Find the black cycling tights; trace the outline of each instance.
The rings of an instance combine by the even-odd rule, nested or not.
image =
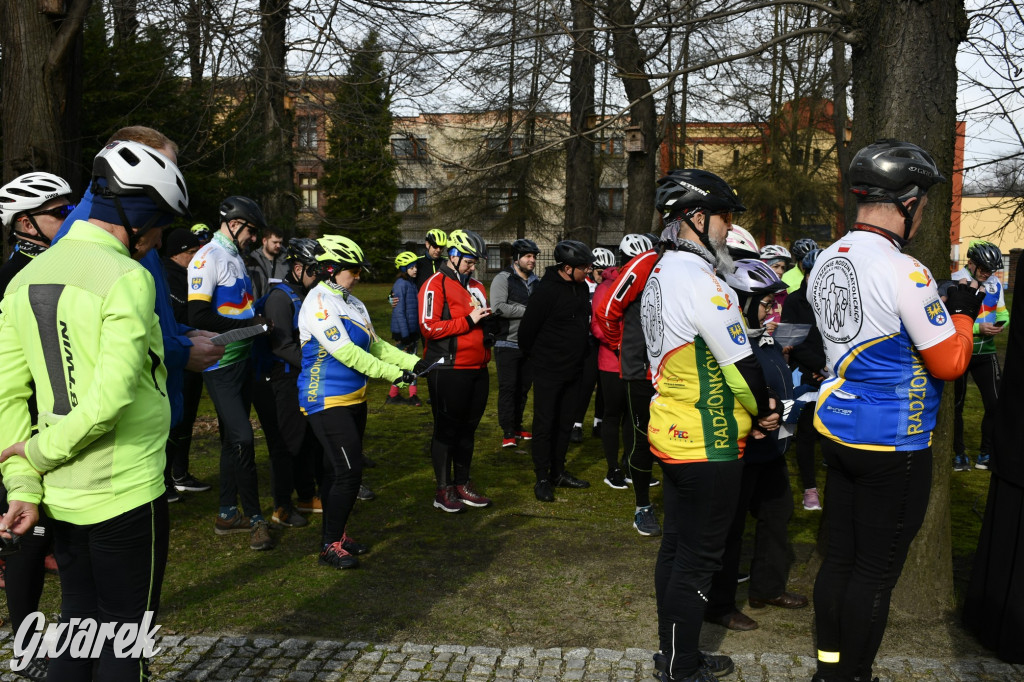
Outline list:
[[[323,449],[324,455],[324,474],[321,490],[323,510],[322,543],[329,544],[340,541],[345,531],[348,518],[354,506],[362,479],[363,467],[363,457],[362,442],[367,420],[367,404],[363,402],[353,405],[334,407],[309,415],[309,422]]]
[[[39,610],[39,601],[43,590],[45,575],[44,562],[46,555],[53,551],[53,541],[52,520],[39,509],[40,518],[35,527],[21,538],[19,551],[6,557],[5,576],[5,589],[11,621],[12,632],[17,632],[23,620],[32,613]]]
[[[827,534],[827,551],[814,587],[819,676],[826,680],[870,679],[872,665],[886,627],[892,590],[900,576],[911,542],[922,525],[928,502],[931,482],[932,456],[930,448],[907,452],[878,452],[851,448],[822,438],[824,460],[828,464],[826,484],[828,493],[825,519]]]
[[[477,369],[446,369],[432,371],[428,376],[428,380],[434,424],[431,452],[436,481],[438,487],[464,484],[469,480],[475,433],[486,406],[489,388],[489,376],[486,367]]]

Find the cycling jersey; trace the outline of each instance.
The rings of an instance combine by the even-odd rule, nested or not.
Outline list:
[[[468,276],[463,284],[447,262],[444,265],[424,283],[419,292],[420,329],[425,341],[424,359],[432,362],[442,357],[446,358],[443,368],[474,369],[485,366],[490,358],[490,350],[484,346],[484,333],[481,325],[472,323],[470,316],[474,309],[487,307],[486,291],[482,283]]]
[[[993,336],[981,335],[979,331],[979,323],[995,324],[997,321],[1008,322],[1009,314],[1005,305],[1003,286],[996,275],[992,274],[984,283],[980,283],[986,294],[973,328],[973,354],[992,354],[996,352],[995,340]],[[958,281],[962,280],[970,282],[975,280],[966,267],[952,274],[951,278]]]
[[[188,300],[209,302],[213,310],[220,316],[234,320],[246,320],[254,318],[252,284],[243,260],[232,242],[218,231],[211,241],[198,251],[188,267]],[[252,339],[233,342],[226,347],[223,357],[204,371],[210,371],[242,361],[249,356]]]
[[[299,336],[302,347],[302,366],[298,380],[300,407],[304,414],[313,414],[329,408],[365,402],[368,377],[395,380],[401,377],[403,369],[410,370],[416,365],[417,357],[400,351],[377,337],[365,305],[355,297],[321,282],[308,293],[299,312]]]
[[[620,376],[626,380],[641,380],[650,379],[646,345],[640,320],[640,306],[632,303],[639,303],[649,276],[658,259],[658,253],[653,249],[639,254],[626,263],[618,273],[611,287],[604,291],[595,299],[593,307],[594,315],[604,334],[604,342],[613,350],[619,351],[620,363]]]
[[[868,231],[852,231],[821,254],[809,276],[808,294],[824,344],[830,377],[822,384],[817,402],[814,423],[819,432],[834,441],[859,449],[898,451],[921,450],[929,446],[944,383],[929,372],[921,353],[958,333],[940,297],[929,269],[910,256],[902,254],[892,242]]]
[[[651,402],[648,435],[652,451],[666,463],[696,461],[730,461],[740,458],[752,423],[751,415],[757,413],[757,401],[737,373],[730,373],[727,368],[752,354],[735,291],[717,277],[711,263],[690,251],[668,251],[652,270],[641,300],[641,315],[656,394]]]

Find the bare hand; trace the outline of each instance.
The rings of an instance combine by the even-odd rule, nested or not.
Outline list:
[[[27,459],[25,449],[26,441],[22,441],[14,444],[3,450],[0,454],[0,463],[4,462],[8,459],[14,456],[20,456]]]
[[[199,335],[191,337],[193,345],[190,350],[188,361],[185,367],[186,371],[199,372],[212,365],[218,361],[224,354],[225,346],[219,346],[210,342],[210,337],[203,335]]]
[[[189,332],[185,335],[190,339],[199,336],[209,338],[219,335],[215,332],[205,330],[194,329]]]
[[[758,419],[758,426],[765,431],[770,431],[777,430],[781,423],[781,416],[776,412],[774,412],[769,415]],[[769,407],[775,409],[777,404],[775,398],[769,398]]]
[[[13,535],[23,535],[30,531],[39,522],[38,506],[32,503],[21,501],[10,501],[8,510],[0,522],[0,533],[9,538]]]
[[[765,325],[766,333],[770,335],[773,334],[778,325],[778,322],[767,322]]]
[[[472,312],[470,313],[470,317],[473,323],[478,323],[481,319],[490,315],[491,313],[491,308],[487,307],[488,308],[474,308]]]
[[[993,336],[1000,333],[1005,325],[996,325],[984,322],[978,324],[979,331],[982,335],[989,336]]]

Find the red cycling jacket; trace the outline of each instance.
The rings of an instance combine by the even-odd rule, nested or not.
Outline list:
[[[619,353],[621,377],[626,380],[650,380],[651,376],[640,316],[640,300],[649,277],[660,256],[655,250],[648,250],[634,257],[622,267],[610,288],[605,290],[600,300],[595,297],[594,315],[604,335],[604,343]]]
[[[421,287],[418,294],[420,316],[419,326],[425,341],[424,359],[432,362],[444,357],[444,368],[475,369],[485,366],[490,358],[490,350],[484,346],[484,333],[480,326],[472,323],[470,313],[477,307],[487,307],[486,291],[482,283],[470,277],[464,285],[446,261]]]

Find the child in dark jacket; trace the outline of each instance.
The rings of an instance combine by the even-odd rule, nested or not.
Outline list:
[[[411,252],[401,252],[394,260],[399,273],[392,290],[392,296],[398,303],[392,308],[391,327],[392,335],[398,346],[404,352],[416,355],[418,342],[420,338],[418,319],[417,287],[415,281],[417,272],[416,255]],[[423,405],[417,396],[416,381],[409,385],[409,397],[405,400],[399,395],[399,388],[393,384],[390,388],[386,404],[406,404],[419,407]]]

